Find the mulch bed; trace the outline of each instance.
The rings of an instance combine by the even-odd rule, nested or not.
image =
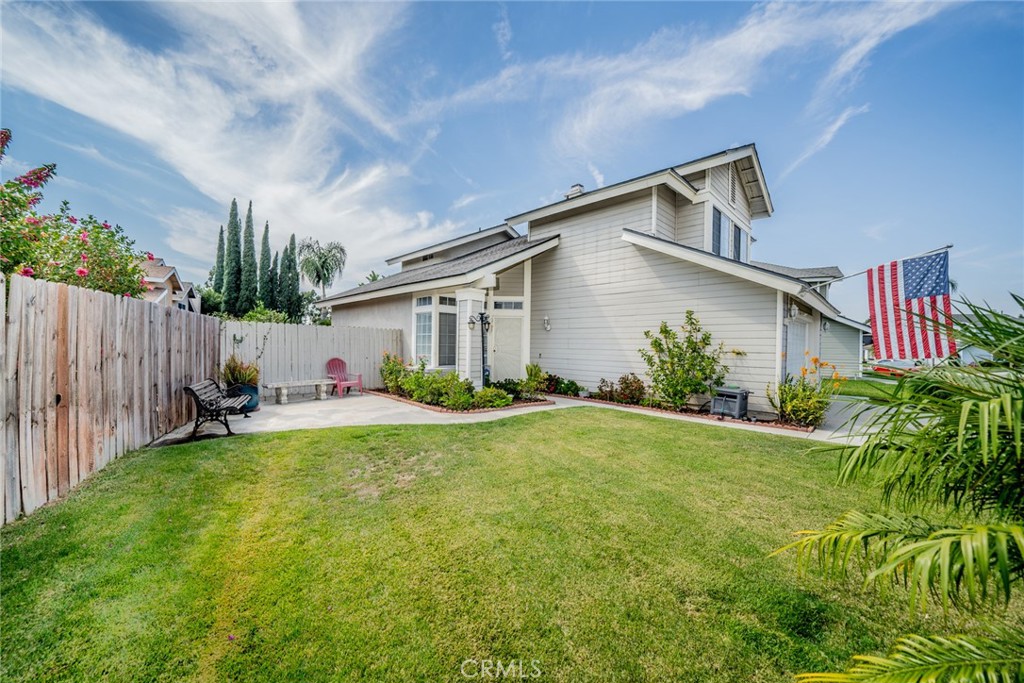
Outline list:
[[[453,414],[467,414],[484,413],[511,410],[533,406],[554,405],[554,401],[547,399],[528,400],[520,399],[507,406],[494,408],[472,409],[461,411],[448,409],[440,406],[426,404],[383,391],[366,389],[364,393],[383,397],[400,402],[426,409],[435,412]]]
[[[760,420],[743,420],[721,415],[715,415],[690,409],[677,411],[669,409],[623,403],[588,397],[564,396],[572,400],[583,401],[603,405],[627,407],[649,412],[676,415],[682,415],[714,422],[726,422],[742,424],[751,424],[804,433],[810,433],[815,431],[815,427],[804,427],[776,421]],[[562,396],[557,393],[553,396]]]

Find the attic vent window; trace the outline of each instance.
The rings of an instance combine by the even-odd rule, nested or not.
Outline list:
[[[577,183],[570,188],[569,192],[564,195],[566,199],[571,199],[579,196],[584,193],[584,188],[582,184]]]
[[[737,180],[735,166],[730,164],[730,176],[729,195],[731,204],[735,205],[737,200]]]
[[[428,261],[433,259],[434,258],[434,254],[430,254],[422,256],[421,261]]]

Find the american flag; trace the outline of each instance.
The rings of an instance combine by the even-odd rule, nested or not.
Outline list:
[[[952,322],[948,268],[948,252],[944,252],[892,262],[868,269],[868,293],[871,325],[876,359],[907,359],[942,358],[956,353],[956,341],[949,332]]]

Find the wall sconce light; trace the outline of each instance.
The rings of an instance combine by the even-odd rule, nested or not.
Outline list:
[[[830,329],[830,321],[826,320],[822,322],[821,327],[822,331],[827,333]]]
[[[797,304],[793,303],[790,307],[790,318],[794,318],[798,316],[800,310]]]
[[[551,328],[550,319],[547,315],[543,319],[543,327],[545,331],[550,331]]]

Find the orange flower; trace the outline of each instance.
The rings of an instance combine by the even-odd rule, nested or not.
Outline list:
[[[838,382],[834,382],[833,385],[833,389],[838,390],[840,387],[840,383]]]
[[[837,380],[841,377],[840,376],[837,370],[832,373],[832,378],[833,380]]]
[[[806,377],[808,373],[808,368],[806,367],[802,367],[801,370],[801,375],[804,377]]]
[[[811,363],[815,365],[820,365],[820,361],[819,357],[815,356],[811,357]]]

